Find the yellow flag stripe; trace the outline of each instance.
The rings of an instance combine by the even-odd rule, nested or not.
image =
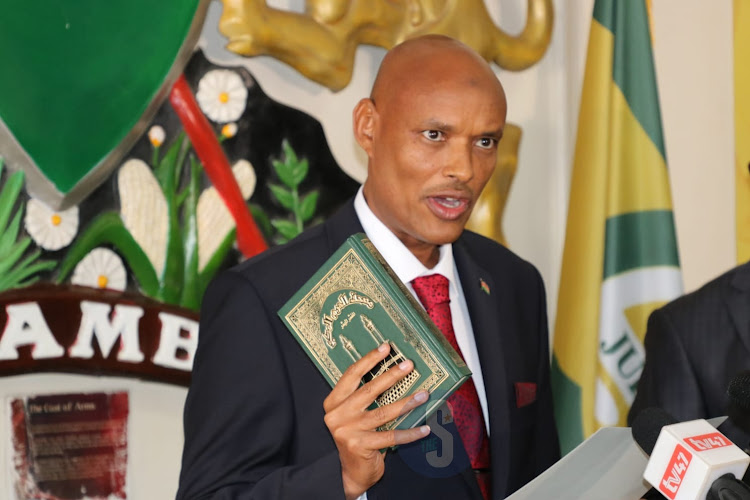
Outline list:
[[[600,291],[604,255],[607,169],[603,167],[608,161],[610,93],[613,89],[611,71],[614,40],[611,32],[594,20],[591,25],[573,168],[560,287],[555,325],[554,346],[555,357],[562,371],[581,388],[582,408],[593,408],[595,372],[598,360],[597,346]],[[591,339],[584,342],[579,339]]]

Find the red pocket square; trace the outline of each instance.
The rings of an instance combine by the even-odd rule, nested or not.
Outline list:
[[[517,382],[513,385],[515,386],[516,403],[518,408],[521,408],[530,404],[536,400],[536,396],[537,384],[530,382]]]

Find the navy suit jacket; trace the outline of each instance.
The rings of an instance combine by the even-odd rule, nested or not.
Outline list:
[[[633,420],[642,409],[649,407],[660,407],[680,421],[726,415],[728,399],[726,391],[729,383],[739,372],[750,369],[750,262],[732,269],[694,292],[677,299],[652,313],[649,319],[645,340],[646,356],[645,366],[638,385],[635,400],[629,413],[629,422]],[[718,428],[741,448],[748,447],[750,436],[728,421]]]
[[[277,316],[277,311],[351,234],[363,231],[351,202],[321,225],[307,231],[288,244],[270,250],[217,277],[206,292],[203,302],[199,342],[184,417],[185,441],[178,499],[344,499],[340,466],[335,444],[324,423],[323,401],[331,388]],[[550,389],[547,318],[543,284],[537,269],[495,242],[466,231],[454,245],[454,256],[466,297],[485,382],[490,417],[493,499],[504,498],[550,466],[559,456]],[[397,452],[387,452],[384,477],[368,491],[368,500],[429,499],[482,499],[471,469],[446,478],[432,479],[410,468]],[[516,398],[516,382],[536,384],[535,397]],[[489,288],[489,294],[481,289],[482,280]]]

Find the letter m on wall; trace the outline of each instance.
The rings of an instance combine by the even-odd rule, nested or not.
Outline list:
[[[114,313],[110,321],[111,305],[87,301],[81,301],[81,307],[82,317],[76,341],[71,347],[69,352],[70,356],[87,359],[94,356],[93,340],[96,336],[103,358],[107,358],[119,337],[120,347],[117,357],[118,361],[132,362],[136,363],[144,360],[144,356],[140,349],[138,333],[139,320],[143,315],[143,311],[140,307],[117,304],[114,309]]]

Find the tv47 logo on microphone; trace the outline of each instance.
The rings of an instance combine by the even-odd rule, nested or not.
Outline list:
[[[724,436],[718,432],[685,438],[685,442],[695,451],[700,452],[723,447],[730,446],[732,443]]]
[[[672,500],[674,499],[686,475],[690,462],[692,459],[692,454],[685,448],[681,445],[677,444],[665,471],[658,489],[663,495]]]
[[[662,426],[644,473],[644,478],[670,500],[688,500],[705,499],[715,479],[728,473],[737,478],[742,477],[750,462],[750,457],[706,421],[698,418],[697,420]]]

